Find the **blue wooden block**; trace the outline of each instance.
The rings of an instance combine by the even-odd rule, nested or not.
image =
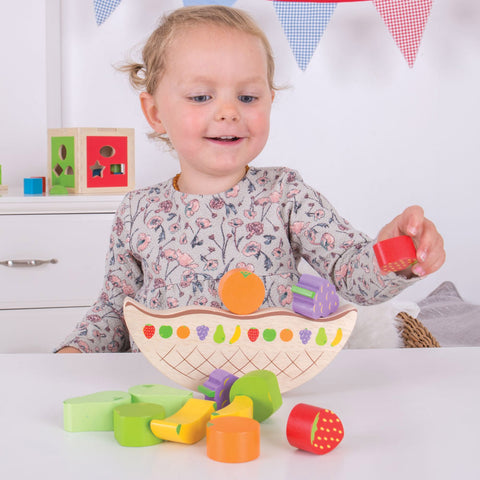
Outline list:
[[[33,195],[42,194],[43,192],[43,182],[42,178],[24,178],[24,194],[27,195]]]

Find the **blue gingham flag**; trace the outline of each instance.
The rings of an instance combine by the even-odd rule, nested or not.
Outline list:
[[[303,71],[306,69],[311,59],[334,11],[338,3],[319,3],[278,0],[274,0],[273,4],[298,65]]]
[[[121,2],[121,0],[94,0],[94,8],[97,26],[103,24],[106,20]]]

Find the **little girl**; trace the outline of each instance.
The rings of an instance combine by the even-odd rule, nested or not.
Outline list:
[[[270,110],[275,94],[273,52],[264,34],[248,15],[238,10],[222,6],[184,7],[165,17],[143,48],[143,63],[125,66],[133,85],[139,89],[142,110],[156,137],[166,142],[177,152],[181,172],[171,180],[128,193],[118,208],[112,231],[104,285],[98,299],[60,348],[61,352],[116,352],[137,349],[130,341],[122,310],[124,297],[129,296],[152,308],[161,309],[190,305],[222,307],[217,291],[219,280],[228,270],[239,267],[253,271],[263,280],[266,291],[263,307],[278,306],[291,307],[292,298],[291,287],[299,280],[298,263],[302,257],[322,276],[332,281],[343,298],[359,304],[375,304],[391,298],[420,277],[436,271],[445,260],[443,241],[432,222],[425,218],[421,207],[410,207],[380,231],[377,241],[403,234],[411,235],[416,245],[419,263],[400,274],[381,275],[373,253],[373,240],[350,226],[322,195],[307,185],[296,171],[286,168],[260,168],[247,166],[262,150],[268,138]]]

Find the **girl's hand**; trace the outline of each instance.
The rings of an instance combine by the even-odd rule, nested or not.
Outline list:
[[[378,235],[378,241],[382,241],[391,238],[402,235],[407,235],[412,238],[416,248],[418,263],[404,271],[400,272],[402,275],[411,276],[411,273],[421,277],[428,275],[436,271],[442,266],[445,261],[446,256],[443,239],[432,222],[424,216],[424,210],[419,206],[411,206],[398,216],[391,222],[382,228]]]
[[[57,351],[57,353],[82,353],[80,350],[74,347],[66,346],[68,347],[63,347],[63,348]]]

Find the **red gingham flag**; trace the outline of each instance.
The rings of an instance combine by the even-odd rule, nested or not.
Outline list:
[[[394,39],[408,63],[409,67],[412,68],[415,61],[418,49],[432,5],[432,0],[372,0],[375,6],[385,22]]]

